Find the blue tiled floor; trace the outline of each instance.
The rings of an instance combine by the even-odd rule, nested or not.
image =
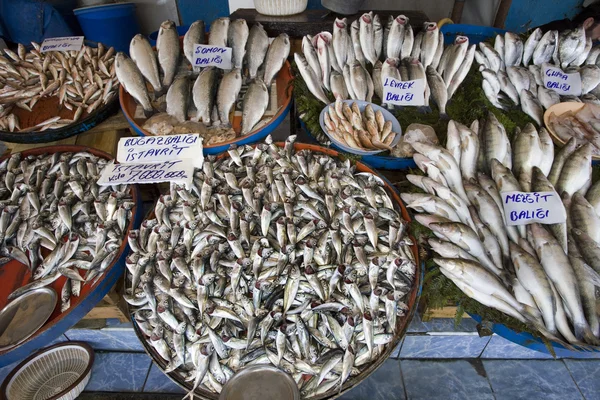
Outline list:
[[[144,353],[130,353],[112,352],[104,353],[96,352],[96,356],[92,371],[91,378],[85,390],[90,391],[115,392],[141,392],[147,377],[151,362],[151,359]]]
[[[187,393],[177,385],[166,375],[153,363],[150,368],[150,369],[144,388],[143,392],[156,393],[180,393],[182,394]]]

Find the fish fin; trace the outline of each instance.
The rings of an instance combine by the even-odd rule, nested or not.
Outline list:
[[[574,326],[574,330],[575,336],[579,339],[583,339],[587,344],[596,345],[600,345],[600,339],[596,338],[591,329],[587,323],[583,324],[578,324]]]
[[[446,120],[450,120],[450,118],[448,114],[446,113],[440,113],[439,118],[440,119],[446,121]]]

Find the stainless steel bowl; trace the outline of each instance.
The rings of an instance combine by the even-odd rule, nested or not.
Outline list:
[[[275,367],[270,365],[253,365],[238,372],[225,384],[218,400],[300,400],[300,394],[297,385],[290,375]]]

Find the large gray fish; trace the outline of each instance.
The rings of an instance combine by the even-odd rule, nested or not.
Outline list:
[[[395,18],[392,21],[385,45],[386,47],[385,52],[386,58],[400,58],[403,45],[404,38],[405,28],[408,24],[408,19],[404,15],[400,15]]]
[[[513,143],[513,172],[518,180],[522,190],[527,192],[531,191],[532,172],[532,168],[541,164],[543,155],[539,136],[534,126],[529,122],[515,135]]]
[[[500,70],[500,69],[504,69],[504,63],[502,58],[492,46],[485,42],[479,42],[479,48],[486,58],[488,62],[491,69],[496,72]]]
[[[359,33],[359,37],[362,51],[366,59],[370,64],[374,65],[377,60],[377,56],[375,48],[375,40],[374,33],[373,18],[371,14],[365,12],[359,19],[360,28]]]
[[[219,70],[213,67],[208,67],[201,71],[196,80],[193,86],[192,93],[193,100],[197,110],[195,121],[200,121],[207,125],[210,125],[219,81]]]
[[[424,22],[423,27],[423,36],[421,44],[420,60],[425,68],[431,64],[434,58],[438,45],[439,28],[435,22]]]
[[[588,201],[594,208],[598,216],[599,215],[600,217],[600,184],[598,180],[597,182],[593,184],[587,192],[585,196]]]
[[[242,84],[242,78],[241,69],[235,68],[224,75],[219,84],[216,102],[221,125],[231,126],[229,115],[237,100]]]
[[[187,118],[187,113],[190,96],[190,83],[187,77],[178,77],[172,84],[167,92],[166,99],[166,110],[168,114],[174,117],[181,122],[185,121]]]
[[[215,20],[211,23],[209,35],[208,44],[214,46],[227,47],[228,41],[228,35],[230,23],[230,19],[227,17],[223,17]]]
[[[523,43],[518,35],[512,32],[506,32],[504,39],[504,63],[507,67],[512,66],[517,66],[521,64],[523,53]]]
[[[592,48],[593,42],[592,43],[592,38],[590,36],[586,36],[585,40],[585,44],[584,48],[580,51],[580,47],[579,46],[577,55],[578,54],[574,61],[569,65],[573,66],[578,67],[585,63],[587,59],[588,55]]]
[[[543,126],[543,110],[542,106],[539,101],[532,92],[526,89],[522,89],[520,93],[520,98],[521,106],[522,110],[534,120],[539,126]]]
[[[228,36],[228,44],[232,49],[232,67],[235,69],[242,69],[245,55],[246,53],[246,46],[249,36],[249,29],[245,19],[237,19],[230,22]]]
[[[181,52],[179,38],[174,21],[164,21],[161,25],[159,31],[156,44],[158,55],[158,61],[163,74],[163,79],[162,81],[163,87],[169,87],[173,82],[179,63]]]
[[[383,40],[383,27],[381,23],[379,15],[375,14],[373,18],[373,37],[374,43],[373,43],[375,51],[376,60],[379,60],[382,52]]]
[[[368,86],[368,81],[369,77],[367,72],[357,60],[350,67],[350,73],[351,81],[353,92],[356,97],[355,99],[365,101],[367,98],[369,89]]]
[[[532,170],[532,181],[531,190],[537,192],[553,192],[557,199],[559,196],[554,187],[546,177],[539,167],[534,166]],[[548,224],[548,228],[554,236],[565,252],[567,252],[567,223],[558,223],[556,224]]]
[[[195,45],[200,44],[206,44],[206,28],[205,24],[203,20],[197,20],[191,24],[188,30],[184,36],[183,44],[184,54],[188,61],[193,65],[194,63],[194,59]]]
[[[340,98],[344,100],[348,99],[348,92],[345,81],[343,75],[333,70],[330,76],[331,82],[330,84],[331,90],[335,98]]]
[[[139,34],[134,36],[130,43],[129,54],[130,52],[131,57],[146,80],[152,85],[154,92],[159,93],[162,88],[156,55],[149,42],[143,35]]]
[[[252,131],[254,127],[262,118],[267,108],[269,101],[269,92],[267,87],[263,81],[259,79],[255,79],[249,86],[247,91],[243,97],[242,126],[241,135],[245,135]]]
[[[414,35],[412,27],[409,22],[409,18],[406,18],[406,27],[404,33],[403,42],[400,54],[400,59],[411,56],[412,49],[414,44]]]
[[[145,81],[143,76],[133,61],[123,53],[119,52],[116,57],[115,61],[116,69],[116,75],[120,83],[125,89],[143,108],[145,114],[148,117],[153,114],[153,110],[146,86]]]
[[[460,67],[469,48],[469,42],[467,37],[463,36],[457,36],[456,40],[452,46],[448,47],[447,58],[443,65],[443,78],[448,87],[453,78]]]
[[[550,61],[554,52],[556,44],[556,31],[552,31],[550,30],[545,33],[537,44],[532,56],[532,60],[534,65],[541,65]]]
[[[304,36],[302,40],[302,52],[306,60],[316,76],[318,82],[322,82],[322,72],[321,67],[319,63],[319,59],[317,55],[317,52],[308,36]]]
[[[570,213],[572,225],[589,235],[596,243],[600,243],[600,219],[596,213],[593,206],[587,201],[583,195],[579,193],[575,193],[572,197],[570,209]]]
[[[592,146],[589,142],[576,150],[567,158],[561,171],[556,186],[557,192],[562,195],[563,192],[567,192],[571,196],[576,192],[583,188],[591,179],[591,175],[592,169],[591,164]]]
[[[349,57],[348,53],[352,48],[349,44],[351,41],[347,28],[347,19],[345,18],[340,19],[336,18],[333,25],[332,45],[337,61],[338,65],[342,67],[347,63]]]
[[[246,55],[247,53],[246,61],[248,68],[248,75],[250,79],[256,78],[258,70],[263,63],[269,46],[269,39],[267,34],[263,27],[260,23],[255,23],[250,30],[249,36],[246,45]]]
[[[323,87],[329,90],[330,88],[330,83],[331,63],[330,54],[328,49],[329,45],[327,36],[321,34],[317,34],[313,39],[313,44],[317,52],[318,60],[320,65],[321,71],[321,78]]]
[[[565,162],[576,149],[577,147],[577,142],[575,138],[572,138],[559,150],[554,158],[550,172],[548,175],[548,180],[553,184],[551,185],[556,186],[563,168]]]
[[[535,50],[538,44],[542,38],[542,31],[540,28],[536,28],[530,35],[525,42],[523,52],[522,62],[524,66],[528,66],[528,65],[532,58]]]
[[[562,69],[568,67],[570,63],[574,61],[580,53],[578,51],[583,51],[585,44],[585,29],[581,26],[572,30],[567,30],[560,32],[557,46],[558,50],[558,55]]]
[[[358,19],[351,24],[350,33],[355,59],[359,61],[364,68],[366,63],[366,59],[362,50],[360,38],[360,24]]]
[[[426,70],[427,82],[433,99],[437,105],[440,113],[441,118],[446,118],[446,105],[448,98],[448,93],[443,79],[433,66],[429,65]]]
[[[289,37],[285,32],[276,37],[270,45],[265,58],[265,64],[264,83],[269,87],[274,79],[281,69],[286,61],[290,51],[290,42]]]
[[[504,127],[498,120],[494,114],[489,112],[483,130],[484,133],[483,148],[486,165],[491,166],[491,162],[494,158],[510,169],[512,169],[512,154],[511,145]]]
[[[596,88],[600,83],[600,68],[596,65],[585,65],[579,69],[581,80],[581,84],[582,94],[588,93]]]
[[[383,85],[383,79],[387,78],[394,79],[399,81],[403,80],[398,69],[398,66],[401,60],[393,58],[388,58],[383,64],[381,73],[382,83]],[[382,98],[382,104],[387,104],[383,100]],[[383,87],[382,90],[383,92]]]
[[[446,82],[448,89],[448,97],[450,100],[460,85],[464,80],[469,72],[471,68],[474,58],[476,47],[475,45],[471,45],[468,50],[466,54],[464,59],[459,68],[450,81],[450,83]]]
[[[538,86],[537,97],[541,105],[546,109],[547,109],[556,104],[560,103],[560,96],[554,90],[548,89],[543,86]]]
[[[325,94],[322,88],[321,81],[317,77],[314,71],[308,63],[306,59],[300,53],[295,53],[294,58],[297,65],[300,73],[304,81],[311,92],[314,96],[325,104],[329,104],[329,100]]]
[[[381,61],[377,61],[377,62],[373,67],[372,79],[374,84],[374,91],[377,96],[381,99],[383,100],[383,92],[382,71],[383,65]]]

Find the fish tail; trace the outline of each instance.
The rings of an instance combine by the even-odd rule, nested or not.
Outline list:
[[[587,323],[582,323],[574,325],[574,332],[576,337],[580,340],[582,340],[589,344],[595,345],[599,345],[600,341],[593,333],[590,327]]]

